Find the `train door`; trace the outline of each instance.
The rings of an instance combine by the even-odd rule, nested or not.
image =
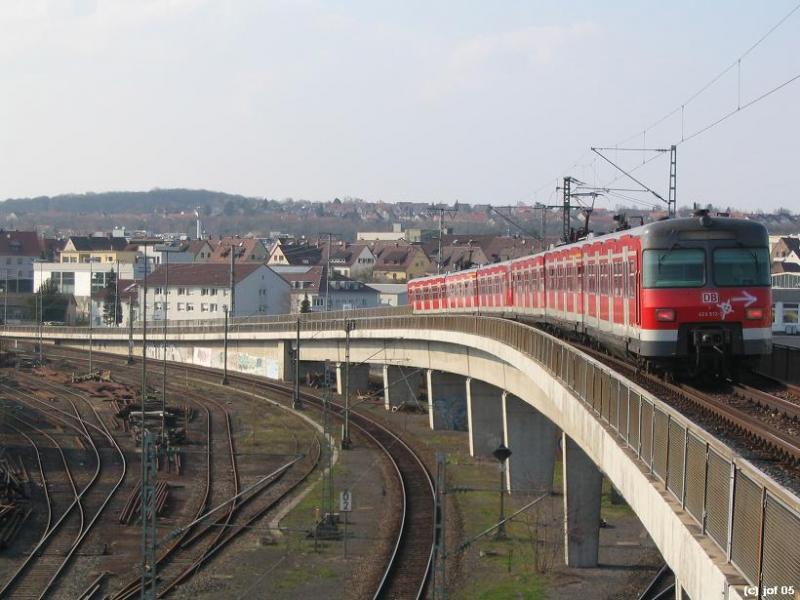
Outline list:
[[[629,248],[626,242],[622,248],[622,276],[623,280],[622,284],[623,310],[623,334],[626,338],[630,337],[630,322],[631,318],[630,309],[630,275],[629,252]]]
[[[639,265],[638,238],[633,239],[634,244],[629,257],[629,284],[631,288],[631,294],[629,300],[630,311],[632,315],[632,325],[638,331],[641,325],[640,298],[640,274],[641,270]]]
[[[595,309],[595,324],[598,329],[601,327],[601,306],[602,284],[602,274],[601,270],[602,268],[600,250],[596,247],[595,252],[594,272],[595,276],[594,305]]]
[[[468,278],[467,283],[468,307],[472,308],[476,308],[478,306],[477,289],[477,273],[473,272]]]

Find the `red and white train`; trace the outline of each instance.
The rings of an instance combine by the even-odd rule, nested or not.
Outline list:
[[[560,246],[537,254],[462,271],[411,280],[408,284],[409,301],[415,313],[475,313],[496,314],[545,323],[560,330],[594,339],[614,351],[674,370],[695,372],[707,366],[734,368],[744,360],[771,352],[771,298],[768,235],[763,225],[751,221],[701,214],[696,217],[665,220]]]

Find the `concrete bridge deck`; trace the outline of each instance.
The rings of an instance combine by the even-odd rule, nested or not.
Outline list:
[[[552,471],[558,439],[564,459],[565,561],[572,566],[596,565],[601,476],[607,476],[638,516],[680,582],[678,595],[696,600],[750,598],[749,586],[794,586],[794,592],[769,596],[773,598],[794,598],[800,587],[800,499],[712,435],[640,387],[559,340],[523,324],[499,318],[458,315],[428,316],[364,311],[360,313],[317,315],[300,323],[300,359],[306,368],[325,360],[343,362],[346,321],[356,324],[350,335],[350,363],[383,365],[385,407],[410,399],[424,379],[432,428],[467,427],[471,454],[487,454],[502,440],[513,450],[507,486],[552,485]],[[238,320],[228,329],[228,369],[288,380],[292,377],[291,347],[298,331],[294,316],[280,319]],[[220,322],[166,327],[167,359],[218,368],[222,367],[224,330]],[[89,349],[87,328],[6,327],[0,336]],[[142,330],[93,329],[93,348],[108,352],[141,354]],[[164,327],[148,327],[147,356],[160,359],[164,346]],[[364,381],[365,371],[351,368],[351,381]]]

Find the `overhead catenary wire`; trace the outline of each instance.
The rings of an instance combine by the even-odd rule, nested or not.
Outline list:
[[[678,144],[684,143],[702,134],[720,124],[736,114],[750,107],[763,100],[785,87],[800,79],[800,72],[792,77],[778,85],[763,93],[759,96],[729,112],[716,120],[697,130],[693,133],[681,140]]]
[[[747,57],[797,12],[800,8],[800,2],[798,2],[762,35],[752,44],[719,72],[686,98],[683,102],[644,128],[618,142],[613,148],[617,150],[624,150],[618,147],[640,138],[645,139],[649,131],[657,127],[677,114],[681,114],[681,139],[676,145],[682,144],[706,132],[727,120],[734,115],[768,97],[799,79],[800,74],[795,75],[748,102],[741,104],[741,73],[742,61]],[[738,71],[737,80],[737,107],[717,119],[686,136],[684,132],[686,107],[712,87],[735,67]],[[559,172],[564,173],[574,168],[588,152],[584,152],[565,169]],[[656,156],[643,160],[641,164],[629,170],[630,173],[661,155]],[[534,197],[547,187],[550,183],[545,183],[530,194]],[[619,180],[624,175],[619,175],[600,187],[608,186]],[[591,164],[596,165],[596,158]]]
[[[655,128],[673,116],[680,112],[684,112],[686,107],[719,81],[723,77],[733,69],[741,67],[741,61],[760,45],[769,37],[800,9],[800,2],[799,2],[754,43],[743,52],[717,74],[708,81],[679,105],[643,129],[617,143],[616,145],[623,145],[637,138],[641,135]]]

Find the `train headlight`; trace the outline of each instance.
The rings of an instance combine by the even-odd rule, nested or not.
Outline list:
[[[676,320],[676,311],[671,308],[660,308],[655,311],[656,320],[662,322],[672,322]]]
[[[764,315],[764,308],[746,308],[745,315],[746,319],[751,320],[759,320],[763,319]]]

